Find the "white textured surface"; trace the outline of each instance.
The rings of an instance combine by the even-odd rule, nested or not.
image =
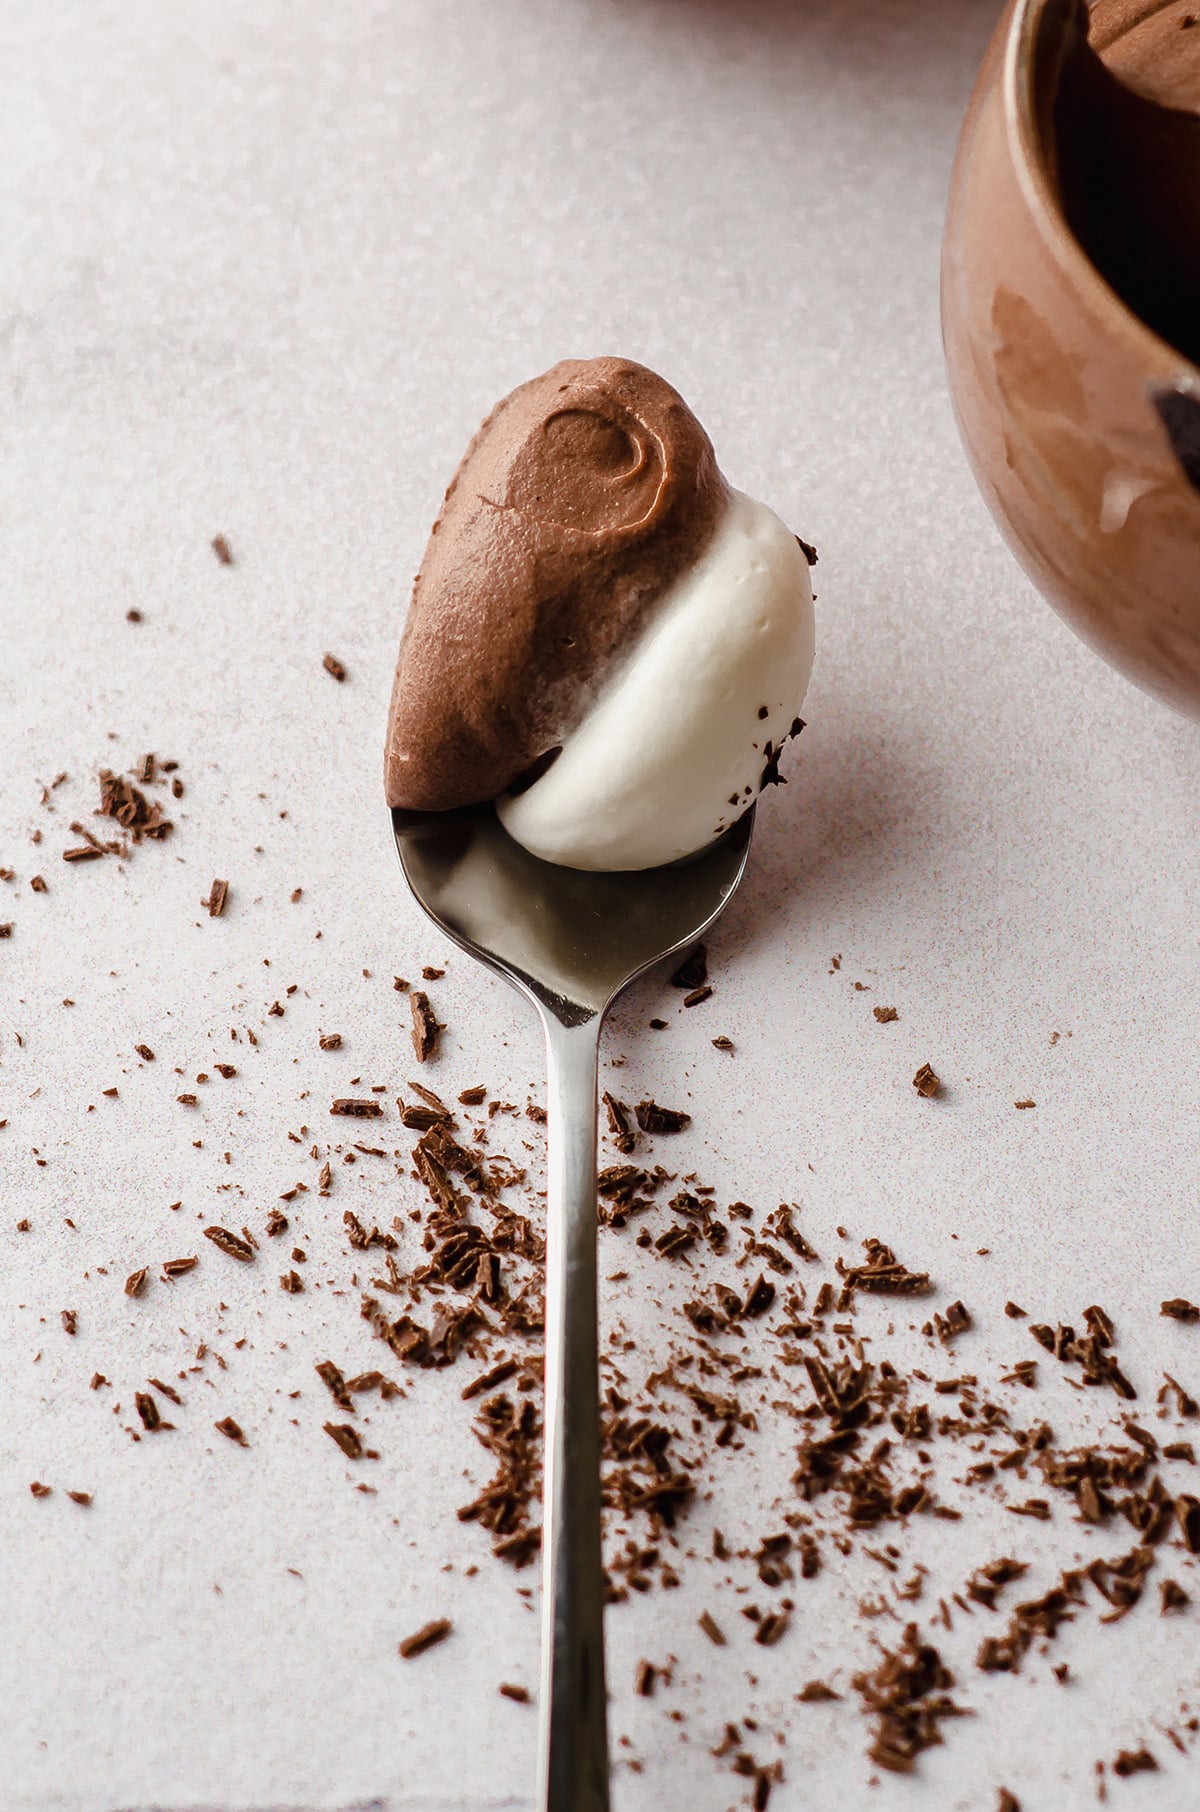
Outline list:
[[[18,872],[0,900],[15,929],[0,958],[0,1742],[5,1812],[379,1805],[442,1812],[529,1805],[533,1719],[494,1683],[535,1678],[535,1617],[453,1513],[480,1467],[453,1372],[372,1413],[378,1496],[365,1498],[329,1440],[313,1360],[372,1363],[354,1293],[281,1294],[269,1258],[242,1269],[207,1251],[195,1275],[131,1303],[119,1286],[133,1267],[194,1249],[201,1221],[252,1219],[313,1165],[306,1151],[351,1075],[397,1087],[412,1070],[392,975],[444,957],[401,894],[381,805],[380,742],[407,584],[445,480],[484,407],[557,357],[618,350],[663,369],[709,426],[726,472],[817,542],[820,656],[790,785],[768,802],[747,885],[715,940],[717,996],[689,1015],[653,980],[621,1005],[607,1039],[626,1097],[692,1098],[684,1159],[758,1206],[794,1195],[818,1247],[877,1232],[977,1314],[954,1359],[981,1372],[1037,1350],[1000,1312],[1010,1294],[1048,1321],[1106,1303],[1149,1420],[1160,1368],[1200,1385],[1196,1331],[1157,1318],[1161,1296],[1199,1293],[1196,1179],[1200,745],[1194,732],[1111,676],[1035,599],[999,545],[962,464],[943,390],[935,303],[939,224],[955,128],[994,8],[980,0],[468,0],[340,6],[284,0],[6,0],[0,9],[1,860]],[[815,1581],[778,1648],[753,1649],[733,1596],[702,1568],[611,1616],[613,1729],[645,1771],[616,1773],[618,1809],[731,1807],[743,1786],[708,1755],[726,1717],[752,1711],[788,1736],[776,1807],[989,1808],[1003,1779],[1034,1812],[1094,1804],[1094,1759],[1147,1739],[1164,1773],[1111,1784],[1121,1806],[1194,1804],[1197,1772],[1158,1732],[1197,1688],[1195,1615],[1162,1621],[1151,1598],[1108,1630],[1089,1611],[1057,1644],[1079,1682],[1063,1694],[1039,1657],[1015,1680],[971,1668],[979,1621],[944,1641],[972,1708],[914,1775],[872,1789],[854,1703],[798,1708],[791,1695],[815,1672],[846,1686],[873,1633],[850,1610],[880,1576],[861,1558]],[[68,868],[57,857],[101,762],[172,754],[189,784],[174,840],[129,862]],[[434,1086],[485,1078],[518,1101],[541,1074],[534,1028],[505,990],[453,958],[435,999],[451,1029]],[[907,1551],[938,1550],[938,1579],[1019,1543],[1042,1586],[1061,1563],[1129,1540],[987,1515],[972,1502],[962,1524],[919,1523]],[[761,1535],[794,1465],[789,1424],[724,1458],[687,1540]],[[347,1278],[340,1211],[390,1215],[401,1185],[369,1159],[293,1209],[311,1280]],[[132,1446],[110,1401],[185,1365],[201,1335],[228,1361],[187,1384],[178,1432]],[[1048,1367],[1035,1411],[1071,1426],[1113,1402],[1078,1399]],[[452,1643],[404,1667],[396,1638],[445,1610],[458,1620]],[[242,1073],[189,1115],[174,1094],[231,1050]],[[643,1293],[612,1301],[652,1354],[663,1268]],[[673,1689],[635,1701],[633,1660],[678,1656]],[[909,1078],[927,1057],[949,1084],[944,1102],[919,1102]],[[718,1653],[694,1627],[705,1603],[737,1634]],[[231,879],[224,919],[199,911],[213,874]],[[248,1453],[206,1431],[225,1412],[245,1423]],[[51,818],[34,781],[70,772]],[[319,667],[326,647],[350,667],[340,688]],[[260,1028],[259,1048],[229,1044],[230,1023]],[[223,570],[208,548],[219,529],[238,557]],[[317,1028],[344,1032],[342,1053],[320,1053]]]

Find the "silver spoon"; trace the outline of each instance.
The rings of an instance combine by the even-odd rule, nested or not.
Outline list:
[[[744,874],[754,822],[753,809],[708,850],[686,863],[635,873],[585,873],[544,863],[513,842],[489,807],[456,814],[391,813],[402,871],[419,905],[454,942],[512,983],[538,1009],[547,1042],[548,1172],[545,1313],[545,1447],[543,1513],[544,1580],[537,1812],[608,1812],[609,1795],[603,1631],[596,1243],[596,1132],[599,1035],[607,1009],[624,986],[650,965],[688,945],[717,919]]]

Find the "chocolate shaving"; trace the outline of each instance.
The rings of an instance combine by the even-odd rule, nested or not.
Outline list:
[[[1189,1595],[1174,1579],[1168,1578],[1161,1581],[1159,1586],[1160,1596],[1160,1614],[1164,1615],[1172,1611],[1185,1609],[1192,1602]]]
[[[330,1392],[340,1409],[353,1413],[353,1404],[343,1374],[332,1359],[316,1363],[315,1370]]]
[[[606,1090],[601,1097],[606,1110],[608,1131],[618,1151],[624,1154],[629,1154],[634,1150],[636,1143],[636,1135],[631,1128],[629,1120],[629,1109]]]
[[[225,1254],[244,1263],[254,1261],[254,1250],[251,1244],[238,1235],[219,1225],[204,1228],[204,1235]]]
[[[843,1282],[842,1307],[856,1290],[893,1295],[918,1295],[927,1293],[932,1287],[929,1275],[910,1271],[898,1261],[892,1249],[877,1239],[870,1238],[862,1242],[868,1258],[864,1264],[848,1267],[840,1257],[835,1262],[835,1267]]]
[[[327,1422],[322,1425],[324,1430],[348,1459],[355,1460],[364,1457],[365,1450],[357,1430],[350,1424],[339,1424]]]
[[[1159,1765],[1151,1752],[1143,1746],[1135,1750],[1120,1750],[1112,1764],[1112,1772],[1119,1777],[1126,1778],[1140,1772],[1157,1771]]]
[[[634,1111],[639,1129],[648,1134],[678,1133],[691,1124],[691,1116],[685,1112],[668,1109],[648,1099],[638,1103]]]
[[[414,1658],[445,1640],[451,1632],[453,1627],[451,1620],[443,1618],[431,1621],[413,1634],[402,1640],[398,1645],[399,1655],[404,1659]],[[510,1692],[509,1696],[516,1696]]]
[[[963,1715],[963,1708],[947,1696],[955,1680],[934,1645],[920,1640],[916,1624],[908,1624],[897,1651],[885,1651],[876,1669],[856,1675],[853,1682],[861,1697],[863,1710],[875,1724],[866,1754],[879,1766],[897,1774],[911,1772],[921,1751],[944,1741],[940,1726],[945,1719]]]
[[[163,1425],[157,1403],[148,1392],[136,1392],[135,1397],[135,1406],[145,1429],[150,1432],[158,1432]]]
[[[433,1012],[427,995],[420,991],[412,991],[409,996],[412,1021],[411,1033],[413,1048],[418,1062],[425,1062],[436,1054],[441,1027]]]
[[[169,835],[173,828],[172,822],[163,817],[161,807],[123,777],[103,768],[99,773],[100,801],[98,815],[111,817],[117,821],[136,845],[146,838],[159,840]]]

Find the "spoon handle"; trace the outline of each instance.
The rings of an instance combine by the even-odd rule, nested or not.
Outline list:
[[[601,1548],[597,1288],[596,1135],[599,1014],[569,1027],[545,1014],[548,1067],[548,1184],[545,1310],[545,1422],[542,1663],[539,1722],[538,1812],[609,1812],[603,1628],[604,1581]]]

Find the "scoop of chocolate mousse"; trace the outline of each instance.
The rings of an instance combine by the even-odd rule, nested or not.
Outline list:
[[[728,494],[705,431],[674,389],[651,370],[627,360],[605,357],[561,363],[509,394],[483,422],[450,484],[416,581],[395,677],[386,747],[385,782],[389,805],[414,810],[448,810],[498,797],[545,768],[579,719],[610,665],[632,644],[657,601],[705,550]]]

